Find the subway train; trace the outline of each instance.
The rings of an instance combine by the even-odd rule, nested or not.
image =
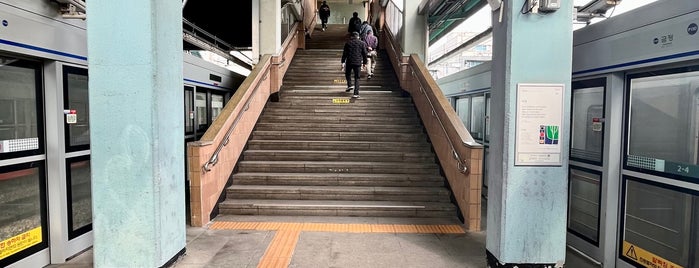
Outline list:
[[[89,115],[86,22],[80,19],[65,19],[59,13],[59,6],[54,0],[31,1],[12,0],[0,2],[0,267],[41,267],[53,262],[59,263],[92,245],[90,169]],[[196,52],[184,52],[184,74],[183,89],[173,89],[173,94],[184,94],[184,125],[183,142],[195,140],[202,136],[245,77],[195,56]]]
[[[699,1],[693,0],[659,1],[574,31],[570,137],[568,206],[567,225],[567,244],[570,249],[589,262],[607,267],[699,267],[699,32]],[[490,64],[486,63],[438,80],[440,86],[475,139],[486,146],[487,157],[490,133]],[[487,162],[484,166],[484,188],[488,185]]]

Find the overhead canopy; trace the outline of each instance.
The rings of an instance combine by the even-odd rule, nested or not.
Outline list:
[[[432,44],[444,36],[466,19],[474,14],[487,4],[487,0],[423,0],[420,6],[419,14],[425,14],[427,18],[429,30],[429,44]]]

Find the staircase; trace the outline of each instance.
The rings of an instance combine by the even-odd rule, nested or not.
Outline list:
[[[456,207],[450,202],[450,195],[416,111],[410,99],[402,95],[395,77],[385,55],[380,55],[374,77],[369,81],[363,73],[360,89],[361,99],[350,99],[352,93],[345,93],[346,83],[340,68],[341,48],[299,50],[294,58],[284,79],[279,102],[268,103],[249,141],[232,179],[233,185],[226,189],[226,200],[219,204],[219,214],[236,215],[279,215],[417,217],[439,218],[456,216]],[[350,100],[349,103],[333,104],[333,99]],[[332,26],[321,34],[333,35]]]

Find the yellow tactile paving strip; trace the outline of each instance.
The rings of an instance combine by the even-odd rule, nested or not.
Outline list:
[[[270,230],[275,231],[279,230],[298,231],[332,232],[355,233],[419,233],[458,234],[465,233],[461,226],[457,225],[418,225],[396,224],[349,224],[327,223],[296,223],[274,222],[225,222],[219,221],[213,223],[209,228],[215,230]]]
[[[260,261],[257,267],[260,268],[285,268],[289,265],[294,250],[299,238],[300,231],[296,230],[278,230]]]
[[[258,265],[257,268],[286,268],[289,264],[300,235],[301,231],[322,232],[363,233],[425,233],[448,234],[461,234],[465,233],[461,226],[457,225],[418,225],[396,224],[348,224],[326,223],[296,223],[274,222],[224,222],[220,221],[212,223],[209,228],[215,230],[258,230],[277,231],[275,235]]]

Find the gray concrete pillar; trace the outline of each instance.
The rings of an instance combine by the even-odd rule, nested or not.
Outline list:
[[[416,54],[425,62],[427,62],[426,55],[427,55],[428,37],[428,29],[426,16],[418,14],[418,8],[421,1],[409,0],[404,0],[403,23],[403,33],[401,37],[401,45],[405,54]]]
[[[534,265],[526,267],[550,267],[564,262],[566,249],[566,229],[570,110],[570,91],[572,51],[572,1],[560,1],[562,6],[554,13],[522,14],[522,7],[525,0],[503,1],[503,10],[493,11],[493,45],[491,119],[492,132],[488,171],[489,175],[486,246],[490,267],[512,267],[524,265]]]
[[[123,1],[103,1],[91,3],[87,9],[90,119],[94,246],[94,267],[161,267],[183,252],[186,243],[184,185],[183,94],[183,80],[182,1],[147,1],[127,0]]]
[[[259,17],[259,32],[258,36],[253,36],[253,39],[257,38],[259,47],[259,56],[267,54],[276,55],[281,52],[282,41],[281,38],[281,8],[280,1],[276,0],[258,0],[259,4],[253,4],[253,12],[255,12],[255,7],[258,7]]]

